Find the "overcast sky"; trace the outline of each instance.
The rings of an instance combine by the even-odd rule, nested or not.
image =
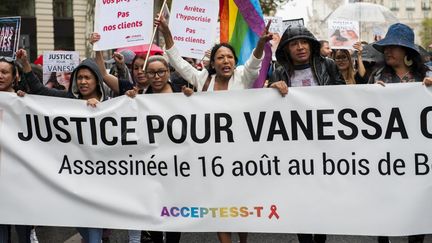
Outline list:
[[[292,1],[291,1],[282,8],[277,11],[276,16],[280,16],[284,19],[290,19],[303,18],[306,26],[308,19],[307,9],[309,6],[309,11],[311,11],[311,0],[294,0]]]

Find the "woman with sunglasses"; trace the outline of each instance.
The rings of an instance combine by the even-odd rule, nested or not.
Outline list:
[[[0,91],[5,92],[15,92],[14,85],[16,81],[17,77],[17,68],[13,59],[9,57],[0,57]],[[31,226],[21,225],[16,225],[15,228],[17,232],[18,238],[19,243],[30,243]],[[0,225],[0,243],[6,243],[10,242],[10,235],[11,225]]]
[[[366,70],[363,64],[362,57],[362,50],[363,50],[361,42],[356,42],[353,46],[356,51],[358,67],[357,72],[354,68],[354,64],[353,60],[349,51],[345,49],[337,49],[332,52],[332,57],[335,61],[336,64],[346,83],[347,84],[362,84],[367,83]]]

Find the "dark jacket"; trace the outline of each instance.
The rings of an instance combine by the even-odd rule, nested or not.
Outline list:
[[[64,90],[50,89],[44,86],[32,72],[26,73],[24,74],[28,82],[31,94],[60,97],[82,99],[82,97],[79,92],[77,85],[77,76],[79,69],[86,68],[92,71],[96,78],[98,82],[97,86],[100,91],[102,95],[101,97],[101,101],[105,101],[108,97],[103,87],[103,80],[102,75],[99,70],[97,65],[94,60],[90,59],[86,59],[77,66],[74,70],[71,75],[71,79],[70,86],[68,91]]]
[[[322,57],[320,54],[320,44],[309,30],[307,30],[304,26],[289,26],[284,33],[282,37],[279,45],[276,51],[276,57],[277,61],[280,65],[274,71],[270,79],[270,83],[276,82],[282,80],[286,81],[289,87],[291,85],[289,72],[294,72],[294,70],[289,70],[294,67],[291,59],[286,52],[285,48],[290,41],[298,39],[305,39],[309,42],[311,51],[310,64],[313,74],[319,85],[328,85],[345,84],[345,82],[333,60],[328,58]]]

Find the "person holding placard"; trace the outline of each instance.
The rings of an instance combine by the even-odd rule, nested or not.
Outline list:
[[[367,83],[366,72],[365,66],[364,66],[362,58],[362,52],[363,48],[361,42],[358,42],[353,45],[353,47],[356,51],[357,56],[358,68],[357,70],[354,69],[354,65],[353,60],[350,53],[347,49],[337,49],[333,51],[332,57],[336,64],[346,83],[347,84],[362,84]]]
[[[108,98],[103,87],[103,79],[94,60],[90,59],[85,60],[74,69],[71,75],[71,81],[68,88],[68,91],[64,90],[49,89],[43,85],[33,73],[25,49],[20,49],[17,53],[17,58],[23,65],[24,75],[30,88],[30,92],[34,94],[58,97],[80,99],[87,100],[87,105],[93,107],[99,102],[107,100]],[[86,243],[100,243],[102,239],[102,229],[98,228],[77,228]],[[24,91],[18,94],[24,95]]]

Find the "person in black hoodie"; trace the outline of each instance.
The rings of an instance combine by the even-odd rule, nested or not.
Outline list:
[[[280,66],[274,71],[270,79],[269,86],[276,88],[280,91],[282,95],[286,95],[289,87],[345,84],[345,82],[340,74],[334,61],[329,58],[320,56],[320,43],[309,30],[299,24],[298,26],[289,26],[284,33],[276,52],[277,61]]]
[[[27,54],[25,50],[21,49],[17,53],[17,59],[22,63],[24,75],[29,86],[30,93],[38,95],[54,96],[57,97],[70,98],[87,100],[87,104],[94,107],[98,102],[102,102],[108,98],[105,94],[103,87],[103,80],[96,63],[91,59],[86,59],[77,66],[72,73],[71,77],[72,81],[68,90],[68,91],[47,88],[41,83],[32,71],[31,66],[28,60]],[[96,228],[77,228],[86,243],[100,243],[102,239],[102,229]],[[18,93],[20,95],[24,95],[19,93]]]
[[[273,73],[268,86],[278,89],[283,97],[288,93],[288,87],[297,87],[310,86],[325,85],[346,84],[338,70],[336,65],[332,59],[320,56],[320,42],[314,37],[312,33],[303,26],[300,25],[296,26],[289,26],[284,33],[276,52],[277,61],[280,65]],[[300,243],[324,243],[326,240],[326,235],[298,234],[298,239]]]

